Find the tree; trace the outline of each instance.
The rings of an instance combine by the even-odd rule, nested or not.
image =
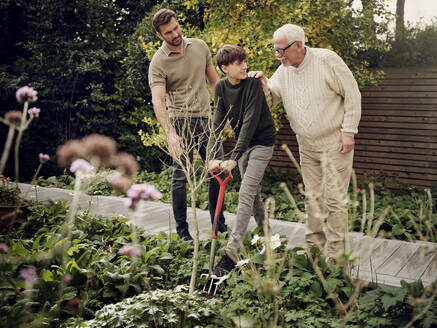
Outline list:
[[[405,0],[397,0],[396,3],[396,23],[395,34],[395,38],[397,41],[401,40],[404,36],[404,31],[405,27],[404,22],[404,14]]]
[[[145,102],[139,89],[127,79],[122,63],[126,55],[127,38],[133,33],[138,23],[154,4],[151,0],[86,0],[66,1],[33,0],[29,1],[19,0],[2,2],[2,26],[7,31],[12,25],[20,27],[10,36],[2,34],[0,38],[2,47],[1,57],[6,59],[0,67],[0,99],[1,105],[0,114],[12,108],[15,99],[14,94],[17,88],[27,84],[39,91],[39,101],[35,105],[41,108],[41,118],[34,127],[36,138],[28,134],[24,135],[23,151],[26,155],[21,161],[29,174],[33,171],[38,152],[54,154],[57,146],[66,140],[94,132],[111,136],[116,139],[121,148],[139,157],[144,168],[151,169],[160,168],[162,155],[155,147],[145,151],[138,134],[142,119],[147,111],[151,111],[151,105]],[[51,162],[50,173],[54,174],[57,169]],[[155,160],[146,161],[147,157]],[[116,121],[117,128],[113,129]]]

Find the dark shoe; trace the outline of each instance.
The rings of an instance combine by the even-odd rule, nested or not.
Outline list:
[[[227,255],[225,254],[221,259],[220,261],[214,270],[212,274],[213,278],[220,278],[228,274],[235,268],[235,264],[233,260]]]
[[[228,231],[227,228],[226,224],[218,224],[216,231],[217,233],[220,232],[218,233],[223,233]]]
[[[181,240],[185,241],[189,241],[193,240],[193,239],[188,230],[186,230],[178,232],[178,234]]]

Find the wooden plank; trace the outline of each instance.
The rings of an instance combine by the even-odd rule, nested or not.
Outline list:
[[[433,118],[437,117],[437,108],[432,109],[427,111],[423,110],[414,109],[410,108],[402,110],[398,110],[384,109],[383,108],[377,109],[372,109],[362,108],[362,119],[365,117],[375,117],[375,118],[394,117],[395,120],[400,117],[404,117],[408,118],[417,117],[425,119]]]
[[[371,156],[367,154],[369,153],[356,151],[354,155],[354,162],[359,163],[363,162],[368,163],[393,165],[397,167],[409,167],[413,170],[424,171],[430,169],[434,172],[429,173],[437,173],[437,161],[432,161],[422,160],[417,156],[411,160],[405,159],[401,156],[395,157],[384,156],[384,154],[380,154],[380,156]],[[273,158],[274,161],[289,161],[289,157],[284,153],[277,152]],[[297,153],[296,153],[294,158],[298,158]]]
[[[410,137],[429,137],[428,141],[437,141],[437,128],[436,130],[401,128],[400,129],[392,128],[376,127],[363,125],[363,126],[359,125],[358,129],[360,133],[367,133],[381,135],[385,135],[389,134],[390,135],[397,136],[397,138],[402,140],[406,138],[410,139]]]
[[[365,143],[362,143],[361,140],[356,139],[355,144],[355,151],[362,151],[381,152],[387,154],[387,156],[391,156],[391,154],[396,154],[404,156],[408,156],[406,158],[410,158],[409,156],[419,156],[427,159],[428,160],[434,160],[435,156],[437,156],[437,149],[425,149],[413,147],[403,147],[387,146],[383,146]]]
[[[400,247],[396,249],[396,251],[391,254],[391,256],[386,259],[380,266],[377,270],[377,274],[383,274],[392,276],[396,276],[406,265],[411,257],[415,253],[419,246],[415,245],[413,246],[406,242],[404,242]]]
[[[388,162],[384,163],[376,163],[372,160],[370,163],[360,158],[354,157],[354,167],[358,167],[364,169],[364,168],[376,170],[390,171],[397,172],[403,172],[408,174],[407,177],[413,177],[421,179],[427,179],[429,178],[435,180],[437,179],[437,168],[425,168],[413,166],[405,166],[397,165],[393,164],[393,165],[388,164]]]
[[[360,125],[364,123],[368,124],[372,123],[372,124],[376,123],[379,125],[394,123],[408,123],[423,126],[430,126],[437,127],[437,115],[434,117],[420,117],[415,111],[409,114],[412,116],[398,115],[389,115],[386,113],[380,113],[376,115],[363,114],[360,121]]]
[[[402,242],[385,239],[365,237],[361,241],[359,255],[360,253],[360,270],[367,271],[371,271],[378,272],[379,267],[402,245]]]
[[[400,181],[407,181],[418,180],[423,181],[423,185],[430,185],[432,181],[437,181],[437,176],[429,174],[406,171],[397,171],[393,169],[382,168],[380,169],[376,167],[368,167],[362,164],[358,163],[354,163],[354,167],[353,168],[357,174],[363,173],[367,173],[371,175],[378,175],[383,177],[386,176],[396,179]]]
[[[437,142],[414,142],[403,140],[388,140],[381,138],[378,139],[379,136],[372,135],[372,137],[361,135],[359,132],[355,139],[355,143],[357,144],[372,145],[388,147],[397,147],[410,148],[427,150],[432,151],[437,149]]]
[[[387,78],[380,83],[380,85],[417,85],[432,86],[437,85],[437,80],[436,78],[418,79],[397,79]]]
[[[376,131],[373,133],[362,132],[360,129],[357,137],[363,140],[366,139],[375,140],[384,140],[401,141],[405,142],[406,141],[413,142],[413,141],[417,142],[426,143],[436,143],[437,141],[436,137],[432,136],[423,136],[411,135],[405,136],[407,135],[385,134],[379,133]]]
[[[367,97],[378,98],[382,97],[387,98],[409,98],[413,99],[420,98],[437,98],[437,93],[432,91],[426,92],[400,92],[392,91],[388,92],[384,91],[362,91],[361,93],[362,97]]]
[[[404,160],[415,160],[419,162],[425,161],[430,162],[437,162],[437,156],[433,156],[429,154],[418,154],[415,149],[410,149],[411,153],[399,152],[395,152],[391,149],[387,149],[381,152],[370,151],[366,148],[356,144],[355,149],[355,156],[359,155],[360,156],[370,158],[376,157],[379,158],[406,159]]]
[[[401,80],[410,79],[436,79],[437,77],[437,72],[427,71],[418,71],[417,69],[413,69],[409,71],[404,70],[404,71],[397,72],[392,70],[390,71],[384,69],[385,74],[386,72],[385,78],[383,78],[384,81],[388,79],[403,79]]]
[[[434,282],[437,281],[437,256],[434,256],[433,259],[426,269],[422,276],[420,278],[425,282],[429,284]]]
[[[437,106],[434,104],[415,104],[395,103],[391,104],[391,103],[379,103],[374,104],[370,103],[362,103],[362,110],[364,111],[373,109],[384,110],[401,110],[410,111],[414,110],[429,111],[435,111],[437,110]]]
[[[405,123],[405,122],[377,121],[373,121],[361,120],[359,124],[359,128],[368,127],[381,129],[385,131],[389,129],[394,129],[393,131],[397,131],[396,129],[400,129],[408,131],[416,129],[417,131],[426,130],[433,130],[435,133],[432,135],[437,135],[437,124],[425,123],[419,123],[409,122]]]
[[[430,249],[428,245],[420,245],[416,251],[412,255],[405,266],[397,275],[399,278],[406,279],[419,279],[424,273],[436,254],[435,252],[430,254]]]
[[[401,91],[409,93],[410,92],[437,92],[437,85],[387,85],[383,83],[377,86],[366,86],[363,90],[363,91],[368,92],[382,92]]]
[[[382,98],[374,97],[369,97],[363,96],[362,99],[362,104],[372,103],[373,104],[384,104],[388,103],[393,104],[427,104],[436,105],[437,103],[437,98],[406,98],[384,97],[380,97]]]

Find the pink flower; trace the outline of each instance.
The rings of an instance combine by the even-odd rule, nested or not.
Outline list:
[[[39,155],[39,159],[41,163],[44,163],[50,160],[50,156],[48,154],[44,154],[40,153]]]
[[[4,243],[0,243],[0,253],[6,253],[8,249],[8,246]]]
[[[135,184],[131,186],[131,187],[127,192],[127,196],[130,198],[136,198],[146,200],[150,200],[159,199],[163,196],[162,195],[155,187],[149,184]]]
[[[69,274],[64,275],[63,280],[66,284],[69,284],[70,283],[72,279],[72,275],[68,273]]]
[[[114,189],[124,194],[129,188],[131,184],[130,180],[122,176],[121,175],[119,172],[107,176],[107,181],[113,189]]]
[[[119,250],[119,254],[122,255],[132,257],[137,257],[141,256],[141,249],[138,247],[130,245],[125,245]]]
[[[28,115],[29,113],[30,117],[37,117],[37,118],[39,117],[40,109],[35,107],[32,107],[32,108],[28,110]]]
[[[126,194],[129,199],[126,203],[125,203],[127,207],[134,209],[135,209],[140,199],[147,200],[151,200],[160,199],[162,196],[161,192],[158,191],[154,186],[147,184],[135,184],[130,187]]]
[[[75,160],[74,160],[70,167],[70,171],[74,173],[79,170],[86,173],[92,170],[92,167],[90,163],[83,159],[77,159]]]
[[[19,103],[25,103],[26,101],[30,102],[34,102],[38,100],[37,93],[37,91],[30,87],[26,86],[23,87],[17,90],[16,94],[16,98]]]
[[[362,190],[359,188],[357,188],[356,191],[358,193]]]
[[[33,286],[38,280],[36,272],[36,268],[33,266],[29,266],[28,268],[24,268],[20,270],[19,275],[19,277],[25,281],[28,285]]]

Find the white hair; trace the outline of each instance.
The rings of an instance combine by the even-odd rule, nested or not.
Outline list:
[[[292,24],[285,24],[279,28],[274,32],[273,37],[276,40],[284,37],[287,39],[288,43],[291,43],[295,41],[301,41],[303,46],[304,44],[305,46],[305,34],[303,29],[299,26]]]

